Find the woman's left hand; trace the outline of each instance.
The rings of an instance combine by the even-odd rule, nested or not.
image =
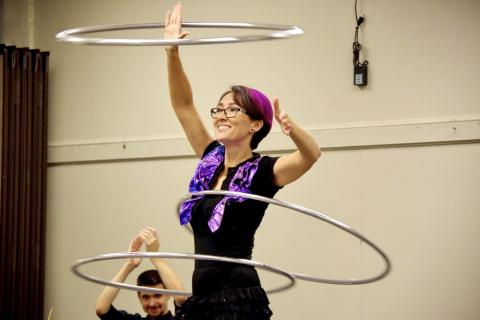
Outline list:
[[[287,135],[290,135],[291,131],[293,127],[293,123],[291,119],[289,117],[287,113],[280,108],[278,98],[274,98],[273,102],[274,112],[275,117],[277,121],[280,125],[282,132]]]

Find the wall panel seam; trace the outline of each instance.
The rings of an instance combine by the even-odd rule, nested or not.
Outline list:
[[[442,119],[431,121],[390,122],[363,124],[352,124],[333,126],[327,126],[308,129],[318,143],[325,151],[332,150],[359,149],[449,144],[468,143],[480,143],[480,116],[449,120]],[[195,157],[185,137],[162,137],[157,139],[133,140],[128,139],[113,141],[89,141],[61,144],[51,144],[48,148],[48,164],[53,165],[98,162],[133,161],[155,159]],[[294,146],[290,139],[278,131],[273,131],[262,143],[258,151],[265,153],[278,153],[292,150]]]

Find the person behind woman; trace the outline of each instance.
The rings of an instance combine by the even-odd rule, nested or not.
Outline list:
[[[139,320],[143,319],[156,320],[172,320],[173,316],[168,307],[169,295],[146,292],[138,292],[137,295],[140,303],[147,316],[142,318],[139,313],[132,314],[122,310],[118,310],[112,305],[119,292],[119,288],[107,286],[103,290],[97,299],[96,304],[96,313],[99,318],[103,320]],[[184,290],[183,284],[176,274],[162,258],[149,258],[156,269],[147,270],[141,273],[137,278],[137,285],[161,289],[180,290]],[[143,244],[148,252],[158,252],[160,244],[156,230],[151,227],[146,227],[133,237],[130,243],[128,252],[139,252]],[[131,272],[139,266],[142,260],[141,258],[129,258],[122,266],[112,280],[112,282],[123,283]],[[186,298],[182,296],[174,296],[174,302],[175,306],[181,305]]]
[[[189,186],[190,192],[213,189],[245,192],[272,198],[280,188],[296,180],[312,167],[320,155],[320,149],[312,137],[281,110],[277,97],[273,101],[273,108],[268,98],[258,90],[243,86],[233,86],[221,96],[216,106],[210,110],[216,139],[211,137],[202,121],[194,104],[191,86],[182,66],[178,46],[166,46],[169,91],[172,107],[195,153],[201,159]],[[262,287],[255,268],[246,265],[196,260],[192,280],[193,295],[180,307],[175,319],[241,320],[268,319],[272,316],[267,296]],[[228,196],[193,197],[182,205],[180,219],[182,224],[191,223],[194,233],[195,253],[247,259],[251,259],[255,232],[263,217],[267,204],[261,202]],[[261,156],[253,151],[271,129],[273,115],[279,123],[283,132],[291,138],[296,146],[295,152],[279,157]],[[183,39],[189,34],[181,30],[182,16],[182,6],[179,2],[173,10],[167,12],[165,20],[165,39]]]

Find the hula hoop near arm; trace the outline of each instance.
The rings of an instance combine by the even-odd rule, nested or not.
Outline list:
[[[232,196],[264,202],[296,211],[328,223],[352,235],[367,244],[376,252],[380,255],[384,262],[384,267],[381,272],[374,276],[362,279],[336,279],[324,278],[300,273],[288,272],[296,278],[296,279],[327,284],[348,285],[355,285],[371,283],[380,280],[388,275],[392,267],[391,261],[385,252],[379,247],[360,233],[349,226],[322,213],[291,203],[258,195],[224,190],[204,190],[206,191],[193,192],[181,199],[177,205],[177,213],[179,213],[183,202],[193,197],[198,197],[215,195]]]
[[[108,253],[84,259],[77,260],[71,268],[73,273],[83,279],[94,283],[117,288],[130,290],[181,296],[191,296],[192,292],[156,288],[143,286],[131,285],[131,284],[115,282],[106,280],[86,274],[80,271],[80,266],[100,261],[131,258],[167,258],[178,259],[205,260],[238,264],[250,266],[268,271],[282,276],[288,279],[288,283],[266,291],[268,294],[277,293],[292,288],[295,284],[295,277],[289,273],[273,266],[251,260],[197,254],[179,253],[153,252],[124,252],[122,253]]]
[[[159,46],[182,45],[224,44],[255,41],[282,39],[300,35],[304,33],[302,29],[296,26],[285,25],[281,24],[274,24],[239,22],[183,22],[181,27],[200,28],[215,28],[269,30],[270,33],[236,36],[230,36],[207,38],[179,39],[145,39],[123,38],[104,38],[82,37],[81,35],[101,32],[144,29],[158,29],[166,27],[164,23],[115,24],[111,25],[102,25],[82,27],[65,30],[56,34],[57,41],[88,45],[119,46]]]

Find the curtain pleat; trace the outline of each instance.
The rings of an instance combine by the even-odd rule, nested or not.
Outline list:
[[[43,319],[44,308],[45,238],[46,208],[47,128],[48,52],[40,52],[40,50],[0,45],[0,135],[1,158],[0,171],[1,180],[0,185],[0,251],[0,319]]]

